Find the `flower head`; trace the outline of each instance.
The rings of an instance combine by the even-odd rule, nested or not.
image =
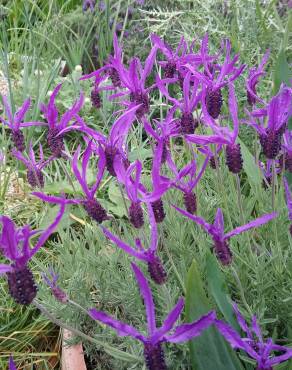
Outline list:
[[[24,151],[25,147],[24,136],[22,132],[21,133],[21,128],[40,125],[44,125],[44,123],[35,121],[23,122],[25,116],[30,107],[31,103],[30,98],[24,101],[23,105],[16,111],[14,115],[13,115],[11,107],[6,96],[2,95],[3,104],[4,106],[7,119],[0,117],[0,122],[1,122],[10,129],[11,137],[14,144],[17,150],[21,152]]]
[[[231,326],[219,320],[215,319],[215,324],[220,332],[233,348],[242,350],[248,354],[252,358],[256,360],[257,364],[257,370],[272,370],[273,366],[292,358],[292,348],[289,348],[274,344],[272,339],[270,338],[265,341],[262,335],[261,330],[258,324],[256,316],[253,316],[251,322],[251,327],[248,326],[244,318],[239,311],[236,305],[234,303],[233,307],[239,324],[242,330],[246,334],[242,338]],[[274,352],[282,352],[283,354],[276,356],[271,355]]]
[[[261,63],[259,64],[258,68],[254,67],[249,70],[249,73],[248,78],[246,82],[247,98],[248,102],[251,106],[259,102],[263,104],[265,104],[263,100],[257,95],[256,90],[256,86],[259,82],[259,78],[265,75],[264,68],[269,58],[270,54],[270,50],[267,50],[265,54],[262,59]]]
[[[90,158],[93,153],[92,142],[89,142],[85,151],[84,152],[82,160],[82,170],[80,171],[78,167],[78,162],[80,155],[81,149],[80,145],[77,149],[73,157],[72,162],[72,166],[73,172],[75,176],[81,187],[84,197],[80,198],[64,199],[59,197],[53,196],[48,196],[42,193],[38,192],[31,193],[46,202],[53,203],[57,203],[64,202],[67,204],[82,204],[89,216],[99,223],[103,222],[104,220],[108,219],[106,212],[102,205],[95,199],[95,195],[102,180],[105,168],[106,160],[103,152],[100,148],[99,152],[98,171],[94,185],[90,188],[87,182],[87,171]]]
[[[12,356],[10,356],[9,361],[9,370],[17,370],[13,360]]]
[[[275,212],[268,214],[262,216],[246,224],[236,228],[231,231],[227,233],[224,232],[224,222],[222,210],[218,207],[214,223],[212,224],[207,223],[204,219],[198,216],[190,214],[190,213],[184,210],[174,206],[174,208],[178,211],[183,215],[189,218],[198,224],[212,237],[214,244],[214,249],[217,257],[223,265],[229,265],[232,261],[232,253],[228,245],[228,241],[232,236],[240,234],[252,228],[258,227],[270,221],[279,215]]]
[[[27,180],[29,184],[33,187],[37,187],[44,188],[44,179],[43,175],[42,170],[47,164],[55,158],[54,156],[49,157],[46,161],[44,158],[43,152],[41,144],[39,146],[40,161],[36,161],[35,154],[33,148],[32,142],[30,142],[29,151],[29,158],[24,157],[22,153],[14,149],[12,153],[14,157],[23,162],[27,168]]]
[[[59,113],[55,103],[55,99],[61,88],[62,84],[57,85],[52,94],[47,105],[43,104],[40,105],[40,108],[44,115],[47,121],[48,131],[47,138],[48,144],[52,152],[56,157],[60,157],[64,149],[63,136],[64,135],[60,132],[66,128],[71,120],[76,120],[79,112],[83,105],[84,101],[84,97],[81,92],[79,99],[74,103],[72,107],[68,110],[59,118]],[[78,125],[72,125],[71,129],[77,129]]]
[[[210,65],[206,59],[206,55],[208,55],[208,35],[206,34],[203,40],[201,50],[204,66],[204,75],[195,70],[192,66],[187,65],[191,72],[201,80],[203,85],[203,90],[202,103],[205,107],[211,117],[217,119],[221,111],[222,103],[222,98],[221,89],[239,77],[239,75],[243,72],[245,65],[235,67],[239,57],[238,54],[231,58],[231,45],[229,40],[222,41],[222,50],[225,50],[225,59],[222,65],[216,63],[216,66]]]
[[[87,11],[90,7],[90,11],[93,12],[94,10],[96,1],[94,0],[83,0],[83,3],[82,8],[83,12]]]
[[[139,268],[132,262],[132,268],[139,286],[141,295],[145,306],[147,322],[147,330],[148,332],[146,336],[138,331],[130,325],[123,323],[103,312],[95,310],[94,308],[89,310],[89,314],[93,319],[101,322],[113,328],[119,336],[130,336],[140,341],[144,346],[144,356],[148,370],[162,369],[166,369],[162,345],[163,342],[179,343],[187,341],[195,337],[200,335],[202,331],[209,327],[215,321],[215,313],[212,311],[202,317],[198,320],[194,322],[180,325],[173,328],[183,309],[184,305],[184,299],[180,298],[178,302],[170,312],[160,328],[156,328],[155,308],[152,294],[147,280]]]
[[[102,230],[106,237],[114,243],[118,247],[128,254],[148,264],[148,270],[152,279],[158,284],[163,284],[166,279],[166,273],[160,260],[157,254],[158,240],[158,236],[157,225],[155,219],[153,210],[150,204],[147,204],[150,226],[151,224],[151,239],[149,248],[147,249],[144,248],[140,239],[138,237],[135,241],[136,246],[134,248],[121,240],[114,235],[107,229],[101,225]]]
[[[178,100],[170,96],[162,80],[161,80],[157,74],[156,81],[157,86],[162,94],[166,96],[169,101],[173,103],[175,107],[177,107],[181,110],[180,129],[180,133],[184,135],[187,134],[192,134],[197,126],[197,122],[193,119],[193,113],[198,104],[202,98],[202,93],[203,92],[199,91],[200,81],[196,78],[191,82],[191,72],[189,71],[186,75],[183,82],[183,95],[181,100]]]
[[[196,197],[193,192],[195,188],[200,180],[207,166],[210,159],[210,152],[206,150],[205,155],[205,159],[201,168],[198,173],[197,162],[194,158],[189,164],[188,164],[180,170],[178,170],[175,164],[169,156],[167,162],[170,169],[175,175],[175,179],[172,186],[180,190],[184,194],[184,198],[185,206],[188,212],[192,214],[196,212],[197,208]]]
[[[11,261],[11,264],[0,264],[0,274],[6,273],[8,278],[9,292],[16,302],[22,304],[30,304],[36,295],[37,289],[32,274],[27,265],[28,261],[33,257],[44,244],[59,223],[65,211],[65,201],[59,203],[61,203],[60,209],[53,223],[47,227],[44,231],[42,231],[37,242],[33,248],[30,247],[30,238],[40,231],[32,231],[29,225],[26,225],[17,229],[13,221],[8,216],[1,216],[0,221],[2,225],[2,230],[0,234],[0,250],[4,256]]]
[[[45,282],[50,288],[52,293],[57,300],[62,303],[66,303],[68,300],[67,294],[57,285],[58,277],[59,277],[54,271],[51,267],[50,267],[48,271],[48,274],[43,273],[42,275],[43,279]]]
[[[250,125],[258,132],[263,152],[268,159],[275,159],[277,156],[281,148],[281,142],[288,120],[292,113],[292,89],[283,85],[277,95],[272,98],[267,107],[250,112],[246,111],[250,119],[246,123]],[[267,120],[267,125],[264,124],[265,117]]]

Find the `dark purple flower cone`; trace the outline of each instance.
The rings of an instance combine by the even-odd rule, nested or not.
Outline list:
[[[91,92],[91,98],[92,106],[96,108],[97,109],[101,108],[101,98],[99,92],[94,87],[93,90]]]
[[[279,152],[281,148],[281,142],[282,134],[279,130],[277,131],[271,130],[267,130],[267,134],[265,135],[260,135],[260,143],[262,147],[263,153],[268,159],[275,159],[279,153]]]
[[[188,212],[192,214],[195,214],[197,210],[197,200],[196,195],[192,192],[184,192],[184,195],[183,193],[185,207]]]
[[[148,370],[167,370],[166,364],[165,362],[164,353],[162,348],[161,343],[154,344],[154,345],[150,343],[146,343],[145,345],[144,343],[144,352],[145,362]]]
[[[99,224],[108,219],[108,217],[106,211],[98,201],[94,199],[88,199],[83,202],[83,205],[89,216],[93,219]]]
[[[218,240],[214,238],[213,240],[214,242],[214,247],[215,253],[218,259],[222,264],[224,266],[229,265],[232,261],[232,253],[226,240],[222,241],[218,239]]]
[[[292,173],[292,154],[288,154],[285,159],[285,169],[290,173]]]
[[[42,172],[38,169],[28,169],[27,172],[27,180],[31,187],[39,187],[43,188],[44,186],[44,177]]]
[[[223,103],[221,90],[220,89],[215,91],[209,90],[207,91],[206,100],[206,104],[207,110],[211,117],[215,118],[214,119],[218,118],[218,117],[221,112],[222,105]]]
[[[149,98],[147,94],[144,94],[141,92],[130,93],[130,101],[133,102],[138,105],[143,104],[138,109],[136,112],[136,116],[139,118],[140,118],[149,112],[150,106]]]
[[[180,121],[180,131],[182,135],[190,134],[194,134],[195,128],[195,121],[192,113],[183,113],[181,118]]]
[[[19,130],[11,130],[10,132],[11,138],[15,146],[18,151],[23,152],[25,149],[25,142],[23,133]]]
[[[116,88],[121,86],[121,82],[119,74],[115,68],[110,68],[109,73],[109,75],[113,84],[114,88],[115,86]]]
[[[170,62],[167,63],[163,69],[164,71],[164,78],[173,78],[175,76],[176,70],[176,65],[175,63],[170,61]]]
[[[159,257],[153,253],[151,259],[152,260],[148,262],[148,270],[149,274],[154,282],[159,285],[160,285],[164,284],[167,278],[167,275],[161,261]]]
[[[24,266],[19,268],[14,268],[14,271],[10,272],[7,272],[9,291],[10,295],[12,296],[16,303],[23,305],[27,305],[31,303],[36,296],[37,292],[37,287],[35,283],[34,278],[32,273],[27,266]]]
[[[106,163],[106,167],[111,176],[116,177],[116,173],[114,167],[114,160],[115,156],[117,153],[117,149],[113,147],[106,147],[105,151]]]
[[[57,300],[62,303],[66,303],[68,302],[68,298],[67,294],[63,291],[57,286],[53,287],[52,286],[51,291],[52,293]]]
[[[289,228],[290,234],[292,238],[292,223]]]
[[[155,219],[156,222],[159,223],[163,222],[164,219],[166,215],[165,213],[162,199],[161,198],[157,200],[151,203],[151,204]]]
[[[210,160],[209,164],[210,162],[210,166],[212,169],[216,169],[216,164],[215,157],[213,156],[211,156]]]
[[[248,104],[252,106],[256,103],[256,99],[251,95],[249,91],[247,91],[247,100]]]
[[[61,157],[62,156],[62,152],[64,149],[64,140],[63,142],[64,136],[62,135],[57,136],[59,132],[59,129],[57,128],[50,128],[48,132],[47,137],[48,145],[53,155],[57,157]]]
[[[243,161],[242,157],[241,152],[240,144],[235,144],[233,145],[227,145],[226,148],[226,163],[228,167],[229,171],[235,174],[239,173],[242,169]]]
[[[138,229],[142,227],[144,223],[143,211],[141,206],[140,202],[132,202],[129,208],[129,218],[131,223],[134,227]]]

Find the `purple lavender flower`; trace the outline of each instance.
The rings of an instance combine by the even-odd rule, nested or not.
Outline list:
[[[213,118],[209,114],[203,104],[203,109],[204,117],[206,121],[215,133],[217,135],[206,137],[204,137],[197,135],[186,135],[186,140],[190,142],[194,142],[200,144],[207,143],[207,137],[208,139],[209,143],[226,144],[226,163],[229,169],[229,171],[235,174],[240,172],[242,168],[243,162],[241,153],[240,144],[235,143],[238,136],[239,130],[238,110],[236,98],[233,84],[231,82],[229,85],[229,109],[230,113],[234,126],[233,130],[231,133],[227,127],[218,126]]]
[[[157,224],[154,217],[154,213],[151,206],[147,204],[150,226],[151,224],[151,239],[150,246],[147,250],[143,247],[140,239],[139,238],[135,240],[136,247],[132,247],[121,240],[111,233],[109,230],[102,226],[101,227],[106,237],[112,241],[116,246],[120,248],[127,253],[141,261],[145,262],[148,266],[148,270],[151,277],[157,284],[163,284],[166,280],[166,273],[160,259],[157,254],[158,240]]]
[[[130,61],[129,70],[123,67],[119,62],[116,68],[119,74],[120,82],[121,80],[121,86],[125,90],[112,95],[108,98],[111,100],[119,97],[121,99],[120,103],[127,107],[128,110],[134,107],[139,107],[136,112],[136,116],[140,119],[147,113],[148,113],[150,108],[149,93],[155,85],[148,88],[145,87],[147,77],[150,75],[155,59],[158,46],[154,45],[151,50],[145,62],[144,69],[139,58],[135,57]],[[128,101],[126,98],[127,94],[129,97]]]
[[[9,361],[9,370],[17,370],[17,369],[14,363],[12,356],[10,356]]]
[[[244,225],[237,227],[233,230],[225,234],[224,231],[224,223],[223,214],[220,208],[217,209],[217,211],[214,224],[209,224],[202,218],[198,216],[193,215],[186,211],[177,207],[172,206],[183,215],[189,218],[201,226],[212,237],[214,245],[213,246],[217,257],[222,264],[223,265],[229,265],[232,261],[232,253],[228,244],[230,237],[240,234],[252,228],[258,227],[270,221],[279,215],[276,212],[269,214],[264,215]]]
[[[184,201],[185,206],[187,211],[192,214],[195,214],[197,210],[197,199],[194,190],[201,178],[208,164],[210,157],[210,153],[206,151],[206,157],[200,170],[197,174],[197,164],[195,159],[193,160],[182,169],[179,171],[174,163],[170,157],[168,157],[168,165],[171,170],[175,175],[175,179],[173,183],[173,187],[177,188],[183,193]]]
[[[90,7],[90,11],[93,12],[94,12],[95,5],[96,1],[94,0],[83,0],[83,3],[82,8],[83,12],[87,11]]]
[[[87,147],[83,155],[82,164],[82,171],[80,172],[78,168],[78,160],[80,155],[81,147],[79,146],[76,151],[73,157],[72,162],[72,168],[75,176],[80,185],[85,196],[84,198],[63,199],[59,197],[52,196],[48,196],[42,193],[38,192],[33,192],[32,195],[34,195],[46,202],[53,203],[57,203],[64,202],[67,204],[82,204],[89,216],[93,219],[98,223],[100,223],[108,219],[106,211],[100,203],[95,199],[95,195],[97,191],[103,176],[105,168],[106,160],[103,152],[100,147],[99,154],[98,171],[95,183],[90,189],[88,185],[86,177],[89,160],[93,152],[91,141]]]
[[[57,300],[62,303],[67,303],[68,299],[67,294],[57,285],[58,277],[59,277],[58,274],[57,275],[51,267],[48,270],[48,275],[44,273],[42,275],[43,279],[45,282],[50,288],[52,293]]]
[[[194,322],[176,326],[172,334],[167,334],[172,330],[182,311],[184,306],[184,299],[180,298],[178,302],[170,312],[166,318],[163,324],[160,328],[156,328],[155,308],[152,294],[147,280],[139,268],[132,262],[132,268],[139,286],[141,295],[144,302],[147,320],[148,335],[146,336],[139,332],[133,327],[127,324],[123,323],[103,312],[93,308],[89,310],[89,314],[93,319],[101,322],[113,328],[119,336],[130,336],[140,341],[144,346],[144,354],[146,365],[149,370],[166,370],[167,368],[165,361],[164,354],[162,346],[163,342],[178,343],[186,341],[200,335],[202,331],[208,328],[214,321],[216,316],[214,311],[209,312],[208,314],[203,316],[198,320]]]
[[[29,224],[17,229],[13,221],[8,216],[1,216],[0,221],[2,225],[2,230],[0,234],[0,250],[4,256],[12,262],[11,264],[0,264],[0,274],[6,273],[8,280],[9,292],[16,302],[23,305],[31,304],[37,293],[37,288],[31,271],[27,265],[28,261],[32,258],[43,245],[58,225],[65,211],[65,202],[60,200],[60,210],[52,224],[43,231],[34,247],[30,249],[30,245],[29,241],[32,236],[40,231],[31,231]]]
[[[198,125],[193,116],[193,112],[202,98],[202,92],[198,92],[198,88],[200,84],[200,80],[196,79],[191,86],[191,72],[188,72],[185,77],[183,83],[183,96],[181,101],[171,97],[163,83],[163,79],[162,81],[157,74],[156,81],[157,86],[162,94],[166,96],[168,100],[172,102],[175,106],[180,108],[181,112],[181,117],[179,122],[180,130],[181,135],[193,134],[195,129]]]
[[[234,303],[233,307],[236,314],[238,323],[246,336],[242,338],[231,326],[219,320],[215,319],[215,324],[220,332],[233,348],[242,350],[248,354],[252,358],[256,360],[257,366],[256,370],[272,370],[274,366],[291,358],[292,358],[292,348],[289,348],[274,344],[272,338],[267,339],[267,341],[264,341],[261,331],[257,321],[256,316],[253,316],[251,322],[251,327],[248,326],[244,318],[239,311],[236,305]],[[274,352],[282,352],[283,354],[276,356],[271,355]]]
[[[44,123],[36,121],[32,122],[22,122],[26,114],[30,107],[31,102],[30,98],[24,101],[23,105],[19,109],[13,116],[12,110],[6,96],[2,95],[3,104],[5,108],[6,115],[9,120],[6,120],[2,117],[0,117],[0,121],[10,129],[10,134],[13,142],[17,150],[21,152],[25,150],[25,145],[24,136],[21,130],[21,128],[25,127],[41,125],[45,125]]]
[[[59,135],[62,135],[72,130],[78,130],[84,133],[92,139],[98,142],[98,146],[95,146],[93,142],[90,147],[99,155],[100,150],[103,151],[106,161],[106,167],[108,171],[112,176],[116,177],[116,169],[127,161],[127,157],[124,150],[125,144],[125,140],[135,118],[135,113],[139,106],[136,106],[123,113],[114,123],[110,131],[108,138],[103,134],[85,125],[86,124],[80,116],[76,116],[77,123],[66,128],[60,131]],[[84,138],[87,143],[90,142],[85,138]]]
[[[278,94],[272,98],[270,102],[266,108],[261,109],[250,112],[246,111],[250,119],[246,123],[250,125],[258,132],[260,141],[264,155],[269,159],[275,159],[279,153],[281,146],[281,142],[288,120],[292,113],[292,89],[285,86],[282,86]],[[267,116],[267,126],[264,125],[264,120]]]
[[[42,171],[43,168],[51,161],[56,157],[52,156],[46,160],[44,160],[44,157],[42,148],[41,143],[39,146],[40,160],[36,161],[35,155],[33,149],[32,142],[30,142],[29,151],[29,157],[28,159],[23,156],[22,153],[14,149],[12,150],[12,154],[19,160],[23,162],[27,168],[27,180],[29,184],[33,187],[37,187],[42,188],[44,187],[44,177]]]
[[[172,137],[178,136],[180,132],[180,129],[177,124],[177,120],[172,117],[176,109],[176,105],[168,110],[166,118],[161,123],[157,120],[153,119],[152,122],[156,124],[155,130],[147,119],[144,116],[142,120],[144,126],[145,132],[156,140],[156,147],[160,141],[162,144],[163,148],[162,151],[161,164],[165,163],[168,155],[170,155],[169,148],[169,144],[171,136]]]
[[[288,217],[291,222],[292,220],[292,199],[291,192],[289,186],[289,184],[286,178],[284,177],[283,179],[285,191],[286,197],[286,201],[288,212]],[[292,223],[289,230],[291,235],[292,237]]]
[[[158,62],[162,67],[164,71],[164,78],[167,79],[177,78],[182,84],[186,69],[185,66],[189,62],[192,66],[199,65],[203,63],[203,59],[201,54],[194,54],[192,51],[192,47],[189,48],[183,36],[181,38],[176,50],[172,50],[170,46],[166,43],[161,40],[157,35],[153,34],[151,36],[151,40],[154,45],[157,45],[158,48],[166,58],[166,61],[162,61]],[[214,58],[211,56],[205,56],[205,60],[212,61]],[[169,79],[167,82],[171,82]]]
[[[85,80],[94,77],[96,78],[96,88],[98,84],[99,91],[104,90],[112,90],[118,88],[116,87],[121,87],[121,83],[120,74],[125,73],[125,69],[123,65],[122,58],[122,50],[119,45],[117,36],[118,35],[114,34],[113,39],[114,55],[109,57],[108,62],[104,66],[93,72],[89,74],[82,76],[79,80]],[[113,85],[111,86],[107,86],[99,87],[102,81],[106,80],[108,76],[110,77]]]
[[[247,98],[248,103],[252,106],[256,104],[257,101],[263,104],[265,104],[263,100],[259,97],[258,96],[256,92],[256,86],[259,82],[259,78],[265,75],[264,68],[269,58],[270,54],[270,50],[269,51],[268,49],[263,57],[261,62],[258,68],[254,67],[249,70],[249,73],[248,78],[246,82]]]
[[[273,160],[267,160],[266,164],[262,163],[264,162],[259,162],[259,166],[264,178],[263,181],[263,186],[265,189],[269,186],[267,185],[271,185],[272,179],[272,172]],[[277,165],[276,169],[276,173],[278,174],[281,173],[282,170],[280,160],[275,163]]]
[[[59,84],[54,90],[50,97],[48,105],[42,104],[41,103],[40,108],[44,115],[47,121],[46,125],[48,126],[47,140],[50,149],[52,153],[55,157],[60,157],[64,148],[63,136],[60,132],[65,129],[71,120],[76,120],[78,112],[81,110],[84,101],[84,97],[81,92],[80,97],[74,104],[71,108],[62,115],[62,117],[58,118],[59,113],[57,108],[55,104],[55,99],[61,88],[63,84]],[[78,128],[72,125],[71,129]]]
[[[243,71],[246,65],[242,65],[237,68],[235,66],[236,62],[238,61],[239,55],[235,55],[232,60],[230,55],[231,51],[231,45],[229,39],[222,43],[222,50],[225,49],[225,59],[222,65],[216,65],[216,68],[211,68],[206,57],[208,54],[208,35],[205,35],[202,44],[203,44],[201,50],[204,63],[204,75],[201,74],[190,65],[186,65],[194,75],[199,77],[204,85],[203,91],[202,102],[205,106],[210,116],[215,119],[218,118],[221,111],[222,103],[222,95],[221,90],[224,86],[229,84],[237,78]]]

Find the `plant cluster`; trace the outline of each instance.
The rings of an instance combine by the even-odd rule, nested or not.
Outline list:
[[[233,307],[240,329],[218,319],[213,310],[192,321],[175,326],[184,307],[184,299],[180,298],[158,329],[155,314],[155,305],[149,282],[137,263],[141,262],[147,265],[149,277],[159,286],[168,283],[168,276],[159,252],[160,227],[168,218],[164,200],[170,192],[181,193],[184,209],[171,203],[173,209],[202,227],[212,238],[212,250],[225,271],[232,268],[233,256],[230,238],[274,220],[277,216],[275,200],[277,179],[286,171],[292,172],[291,132],[287,126],[292,113],[292,89],[284,83],[267,102],[256,91],[269,56],[268,50],[259,65],[251,68],[245,82],[247,107],[243,119],[239,118],[235,81],[242,77],[246,66],[240,63],[238,54],[232,56],[230,40],[223,40],[217,53],[209,53],[207,33],[199,45],[189,44],[182,37],[175,51],[154,33],[151,37],[152,47],[144,63],[136,56],[126,63],[116,35],[114,35],[114,52],[103,66],[89,74],[82,76],[80,80],[94,79],[90,98],[94,109],[101,109],[103,102],[101,95],[107,91],[109,101],[116,105],[115,120],[107,135],[91,127],[82,116],[81,111],[84,104],[84,93],[61,115],[55,102],[63,84],[57,85],[46,104],[40,105],[44,121],[25,121],[25,116],[30,107],[30,98],[14,113],[7,97],[2,96],[5,114],[0,118],[11,139],[11,154],[26,166],[28,185],[38,189],[31,194],[45,202],[59,205],[60,209],[54,221],[44,230],[32,230],[29,224],[18,228],[8,216],[1,216],[0,250],[9,263],[0,265],[0,273],[6,274],[10,294],[18,304],[27,305],[32,303],[51,319],[50,313],[37,301],[37,288],[29,262],[55,230],[69,205],[80,207],[98,226],[107,239],[132,258],[131,267],[140,289],[146,311],[147,334],[101,310],[94,308],[84,309],[56,284],[58,277],[53,270],[43,278],[60,304],[76,306],[90,318],[113,328],[120,337],[130,336],[143,343],[146,367],[151,370],[166,369],[167,365],[162,344],[185,342],[199,336],[213,324],[233,348],[243,351],[254,361],[257,370],[271,370],[274,366],[292,357],[292,349],[275,343],[271,338],[264,340],[255,315],[251,319],[250,329],[234,303]],[[248,125],[256,129],[263,162],[256,156],[256,164],[264,173],[264,186],[272,189],[271,205],[274,212],[266,214],[257,213],[252,221],[246,222],[242,210],[240,175],[243,171],[244,161],[238,136],[240,125]],[[213,224],[199,216],[197,204],[201,201],[195,190],[203,178],[208,166],[220,176],[223,156],[231,177],[235,178],[238,194],[238,206],[242,215],[241,226],[231,224],[233,230],[225,232],[222,208],[217,209]],[[139,235],[132,246],[127,242],[123,230],[118,236],[113,230],[118,218],[96,197],[109,176],[115,181],[121,192],[127,215],[128,223]],[[43,192],[45,184],[44,168],[57,159],[70,164],[79,188],[72,194],[62,190],[57,196]],[[129,135],[139,129],[152,154],[151,161],[130,160]],[[46,150],[51,154],[46,158],[41,144],[36,150],[32,141],[26,156],[25,129],[32,126],[46,127]],[[72,154],[66,147],[65,138],[71,132],[80,133],[83,141]],[[283,177],[290,220],[292,220],[292,197],[287,180]],[[143,232],[147,225],[147,215],[151,231],[149,247],[145,247]],[[176,144],[187,163],[182,166],[174,154]],[[157,117],[157,107],[151,103],[158,95],[161,100],[161,115]],[[84,1],[84,10],[94,10],[95,1]],[[94,162],[94,180],[89,180],[89,168]],[[37,242],[31,248],[30,241],[40,234]],[[14,366],[10,358],[10,369]],[[151,180],[147,182],[148,172]]]

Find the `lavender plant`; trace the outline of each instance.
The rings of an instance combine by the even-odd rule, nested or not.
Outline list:
[[[223,266],[233,263],[233,254],[229,244],[230,238],[252,228],[257,228],[278,217],[278,212],[268,213],[250,222],[234,228],[228,209],[226,197],[223,205],[229,217],[230,231],[225,233],[222,208],[217,208],[214,224],[210,224],[201,216],[202,210],[197,204],[203,203],[204,193],[197,190],[206,176],[208,163],[217,169],[218,181],[222,180],[217,154],[224,148],[226,152],[226,163],[230,172],[236,174],[240,190],[240,179],[238,174],[243,172],[243,157],[238,139],[241,122],[251,125],[257,130],[264,155],[269,161],[262,166],[271,177],[273,191],[272,208],[275,209],[276,179],[275,160],[282,149],[282,168],[286,165],[285,156],[290,154],[290,131],[285,132],[291,113],[291,88],[283,84],[278,94],[266,102],[257,96],[256,86],[269,56],[268,51],[259,66],[251,69],[246,82],[248,101],[253,109],[242,122],[239,118],[238,106],[234,83],[244,73],[245,65],[238,63],[239,54],[232,56],[230,40],[224,40],[216,54],[209,54],[207,34],[196,50],[194,42],[190,45],[182,38],[175,52],[156,35],[151,35],[152,47],[144,63],[137,57],[126,60],[115,34],[114,39],[114,53],[103,66],[89,74],[82,76],[80,80],[95,78],[94,87],[90,94],[93,107],[100,109],[94,113],[103,115],[101,94],[107,91],[114,92],[107,99],[117,105],[109,132],[101,132],[80,114],[84,101],[84,94],[60,117],[55,103],[62,84],[56,86],[47,105],[42,104],[41,109],[47,122],[22,122],[29,105],[29,99],[13,117],[6,98],[3,99],[8,121],[1,119],[2,123],[16,132],[13,139],[18,150],[13,150],[13,155],[28,167],[28,181],[31,186],[45,186],[41,169],[50,161],[54,166],[56,157],[66,167],[70,156],[72,175],[80,185],[82,196],[73,188],[71,194],[64,194],[63,188],[54,194],[39,192],[31,193],[47,203],[60,204],[60,210],[53,223],[44,230],[35,246],[31,249],[28,241],[37,234],[27,225],[17,229],[11,219],[6,216],[1,216],[0,248],[4,256],[12,261],[10,265],[0,265],[0,272],[7,274],[10,293],[17,303],[27,305],[35,299],[37,290],[32,273],[26,264],[43,245],[62,218],[66,204],[82,205],[90,218],[100,225],[103,234],[123,252],[125,263],[129,264],[128,255],[147,264],[149,275],[162,291],[168,289],[165,283],[174,272],[184,292],[183,280],[171,255],[163,242],[170,234],[165,224],[169,217],[163,198],[182,191],[186,210],[173,206],[179,213],[200,225],[212,237],[215,254]],[[240,325],[247,335],[244,339],[226,324],[216,319],[213,311],[194,322],[173,327],[184,307],[184,301],[182,297],[168,315],[159,330],[156,325],[154,300],[147,279],[133,262],[132,267],[143,298],[146,311],[148,335],[144,335],[133,327],[106,314],[103,309],[85,309],[78,303],[73,304],[94,319],[114,328],[120,337],[130,336],[143,343],[146,365],[150,370],[167,369],[162,346],[164,342],[176,343],[188,341],[198,336],[214,322],[219,330],[234,348],[242,349],[257,361],[258,370],[270,369],[276,364],[290,358],[291,350],[286,347],[272,344],[271,339],[264,343],[255,319],[251,327],[260,340],[256,341],[236,308],[236,314]],[[46,160],[40,145],[40,162],[36,161],[32,141],[29,150],[29,160],[21,153],[25,150],[23,135],[19,129],[34,125],[48,126],[47,145],[53,155]],[[111,216],[96,196],[103,180],[104,198],[110,197],[110,192],[106,187],[108,182],[117,183],[126,208],[127,196],[131,204],[127,212],[128,220],[124,220]],[[57,284],[58,277],[51,269],[44,279],[58,302],[69,308],[73,301]],[[133,158],[132,147],[136,131],[144,135],[146,145],[152,145],[147,158]],[[65,134],[72,131],[82,132],[82,141],[71,156],[70,150],[65,153]],[[144,215],[144,204],[147,211],[150,227],[150,241],[148,249],[144,248],[144,233],[147,226]],[[128,221],[134,227],[131,232],[136,246],[125,243]],[[288,183],[284,180],[288,210],[290,210],[291,196]],[[223,109],[222,88],[228,87],[228,103]],[[153,104],[158,94],[160,98],[160,118]],[[95,2],[84,1],[84,12],[88,8],[94,11]],[[231,118],[233,130],[221,124],[226,117]],[[94,183],[90,184],[88,175],[94,161]],[[155,69],[156,63],[164,68],[163,79]],[[277,358],[270,355],[274,351],[286,352]],[[254,203],[250,214],[258,214],[257,207]],[[243,303],[248,307],[238,279]],[[166,57],[166,61],[159,61],[159,51]],[[73,214],[73,218],[83,224],[88,222],[78,218]],[[47,310],[37,302],[37,306],[46,314]],[[120,226],[117,232],[112,232],[117,222]],[[145,185],[143,176],[150,181],[149,187]],[[82,149],[81,171],[78,165]],[[159,244],[164,258],[160,260]],[[243,216],[243,205],[239,202],[241,211]],[[63,322],[57,319],[57,323],[62,326]],[[183,145],[177,144],[178,139],[182,141]],[[87,302],[86,306],[92,306],[92,302]],[[112,250],[114,256],[119,252]],[[250,252],[256,254],[251,247]]]

